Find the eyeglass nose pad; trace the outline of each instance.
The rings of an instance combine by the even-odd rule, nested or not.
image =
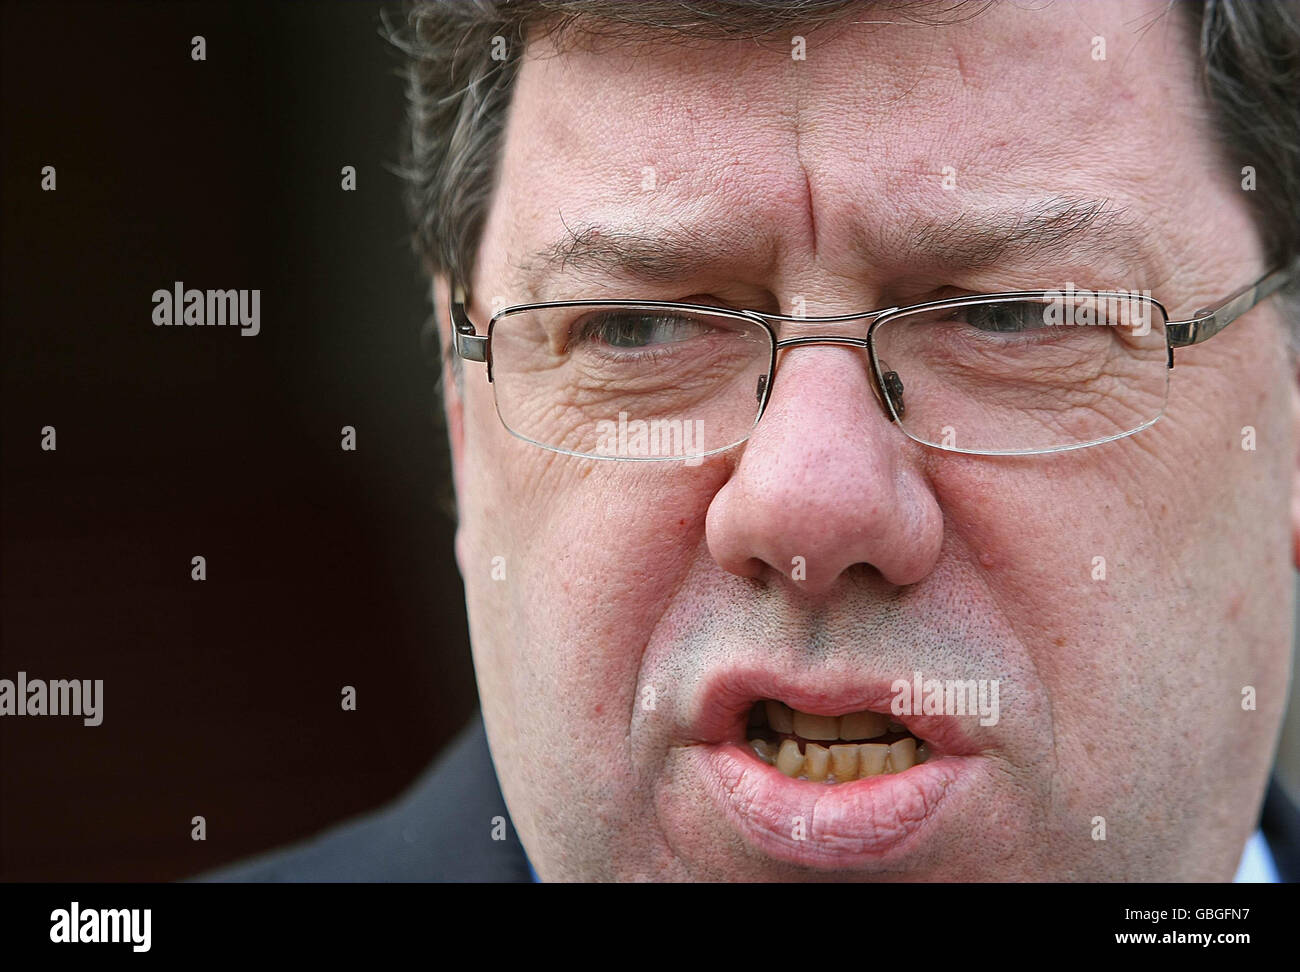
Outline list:
[[[760,405],[764,402],[764,397],[767,386],[767,375],[763,374],[758,377],[756,392],[756,400]]]
[[[905,407],[903,399],[904,385],[897,372],[889,369],[887,363],[882,360],[880,364],[882,371],[882,385],[885,398],[880,402],[892,419],[895,415],[901,420],[905,414]]]

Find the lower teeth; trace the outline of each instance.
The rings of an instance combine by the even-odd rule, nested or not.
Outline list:
[[[777,733],[786,737],[777,740],[759,737],[749,739],[749,744],[758,758],[790,777],[816,782],[837,783],[901,772],[927,760],[930,754],[926,745],[909,735],[889,741],[832,743],[831,723],[848,728],[855,736],[860,733],[889,737],[907,732],[904,728],[875,713],[857,713],[834,720],[794,713],[781,703],[769,701],[755,708],[759,716],[750,718],[751,729],[767,724]],[[826,745],[807,740],[799,730],[802,726],[811,728]],[[791,728],[800,738],[789,738]]]
[[[749,744],[758,758],[769,765],[773,765],[787,776],[817,782],[838,783],[901,772],[928,759],[928,748],[912,737],[889,743],[837,744],[826,747],[808,741],[802,751],[796,739],[784,739],[778,747],[764,738],[749,739]]]

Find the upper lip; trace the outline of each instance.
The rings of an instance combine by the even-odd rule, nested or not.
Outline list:
[[[919,739],[925,741],[935,756],[964,756],[977,754],[989,748],[967,734],[962,725],[978,725],[978,716],[896,714],[891,711],[891,703],[897,694],[892,687],[896,679],[912,680],[912,672],[901,672],[892,677],[847,677],[841,673],[806,672],[794,677],[754,668],[744,668],[715,673],[706,678],[691,729],[693,740],[705,743],[745,743],[748,714],[755,701],[767,699],[779,700],[794,709],[810,714],[836,716],[866,710],[887,714]]]

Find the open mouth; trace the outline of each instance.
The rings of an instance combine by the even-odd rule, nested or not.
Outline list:
[[[793,708],[778,700],[763,699],[754,703],[749,713],[746,732],[749,747],[757,758],[791,778],[829,784],[849,782],[881,775],[900,773],[931,758],[930,746],[885,714],[866,710],[835,716],[806,713]]]
[[[970,734],[961,717],[920,713],[892,714],[896,681],[889,672],[835,671],[782,675],[764,666],[737,666],[715,673],[700,687],[693,719],[677,752],[694,773],[718,813],[750,847],[766,857],[803,867],[832,870],[904,866],[911,854],[928,854],[928,834],[938,833],[970,805],[971,795],[989,783],[988,737]],[[701,809],[688,800],[678,810],[686,821],[694,820]]]

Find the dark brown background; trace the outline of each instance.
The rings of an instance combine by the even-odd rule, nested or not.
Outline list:
[[[104,679],[104,725],[90,729],[75,718],[6,717],[0,725],[0,880],[175,879],[303,835],[389,799],[417,774],[475,705],[462,598],[439,498],[445,479],[433,373],[421,357],[418,333],[428,310],[391,166],[397,159],[403,97],[396,56],[379,35],[379,9],[372,4],[41,4],[3,5],[3,440],[0,677]],[[154,328],[151,293],[180,279],[190,288],[261,288],[262,333],[243,338],[236,328]],[[357,166],[358,191],[340,191],[340,167]],[[340,711],[341,686],[357,686],[358,711]],[[358,428],[358,451],[340,451],[341,426]],[[40,428],[57,427],[58,452],[40,451]],[[57,166],[57,192],[40,191],[40,168]],[[208,581],[190,580],[190,558],[207,557]],[[208,840],[190,840],[192,816],[206,816]],[[191,61],[191,36],[206,37],[207,61]]]

